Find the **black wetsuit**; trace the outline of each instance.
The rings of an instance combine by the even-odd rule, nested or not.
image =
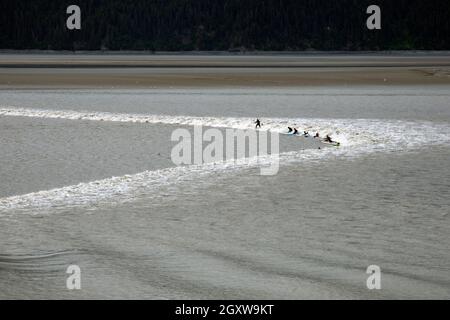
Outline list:
[[[297,135],[298,133],[298,131],[295,127],[294,130],[293,134]]]
[[[257,128],[261,128],[261,124],[259,119],[258,118],[255,122],[256,126],[255,125],[255,130]]]
[[[291,133],[293,130],[291,127],[288,127],[288,133]]]

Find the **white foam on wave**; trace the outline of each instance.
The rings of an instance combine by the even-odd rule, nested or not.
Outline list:
[[[12,211],[35,212],[51,208],[89,206],[105,203],[109,204],[130,201],[141,195],[152,196],[157,188],[167,185],[193,180],[212,173],[238,170],[251,167],[269,166],[274,160],[274,156],[279,156],[280,164],[305,161],[317,161],[333,157],[355,157],[363,154],[396,150],[400,151],[427,145],[450,144],[450,125],[419,121],[404,121],[361,119],[293,119],[271,118],[263,120],[263,129],[275,132],[284,132],[289,125],[312,133],[319,132],[323,135],[329,134],[336,140],[341,142],[343,147],[283,153],[279,155],[234,160],[217,163],[176,167],[111,178],[54,189],[0,199],[0,214]],[[50,110],[3,107],[0,111],[0,116],[18,116],[42,118],[143,123],[155,123],[204,126],[243,129],[253,128],[253,122],[248,118],[175,116],[135,114],[127,114],[85,111]]]
[[[280,133],[285,132],[288,126],[298,128],[300,132],[307,131],[314,134],[318,131],[321,136],[330,135],[344,146],[371,145],[390,146],[394,145],[401,148],[426,144],[446,143],[450,141],[448,124],[440,124],[424,121],[383,120],[375,119],[354,119],[278,118],[262,119],[263,123],[262,129]],[[160,124],[197,125],[224,128],[247,129],[254,128],[253,119],[232,117],[207,117],[133,114],[85,111],[35,109],[12,107],[0,107],[0,116],[18,116],[40,118],[75,120],[106,121],[119,122]]]

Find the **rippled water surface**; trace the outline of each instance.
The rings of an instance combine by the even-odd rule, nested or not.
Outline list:
[[[0,298],[284,298],[297,299],[322,298],[448,298],[450,293],[450,162],[450,88],[437,87],[282,89],[218,89],[116,90],[0,91]],[[267,158],[251,163],[227,163],[177,167],[170,161],[171,143],[170,136],[174,129],[201,125],[222,130],[251,128],[255,117],[262,117],[263,129],[282,134],[288,125],[334,137],[343,144],[338,148],[326,147],[314,140],[280,135],[281,148],[279,173],[274,176],[260,176],[259,166],[266,164]],[[78,264],[82,271],[82,291],[66,290],[67,266],[71,264]],[[366,288],[366,267],[374,264],[380,266],[382,273],[382,290],[371,291]]]

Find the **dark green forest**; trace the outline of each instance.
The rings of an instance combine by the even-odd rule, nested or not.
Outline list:
[[[190,51],[195,50],[242,51],[267,50],[276,51],[312,50],[450,50],[450,0],[444,0],[279,0],[69,0],[0,0],[0,49],[87,50],[139,50],[162,51]],[[71,31],[66,28],[66,7],[74,3],[81,8],[82,30]],[[372,4],[380,5],[382,14],[382,30],[368,30],[366,26],[366,8]]]

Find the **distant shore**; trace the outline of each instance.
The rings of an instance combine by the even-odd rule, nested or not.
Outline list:
[[[15,53],[3,50],[0,54],[0,89],[52,88],[122,88],[183,87],[257,87],[280,86],[286,87],[344,85],[407,85],[450,84],[450,52],[363,52],[334,54],[328,52],[278,53],[238,54],[228,53],[196,54],[172,53],[147,54],[132,52],[97,52],[85,53],[25,52]]]
[[[428,56],[433,55],[450,55],[450,50],[391,50],[369,51],[347,51],[343,50],[329,51],[312,50],[296,51],[262,51],[240,50],[218,51],[162,51],[140,50],[55,50],[50,50],[28,49],[24,50],[14,49],[0,49],[0,54],[43,54],[62,55],[66,54],[71,55],[151,55],[194,56],[198,55],[221,56],[264,56],[268,55],[271,56],[275,55],[288,56],[292,55],[297,56],[326,55],[379,55],[383,56],[390,55],[398,55],[402,56],[413,55],[413,56],[424,55]]]

